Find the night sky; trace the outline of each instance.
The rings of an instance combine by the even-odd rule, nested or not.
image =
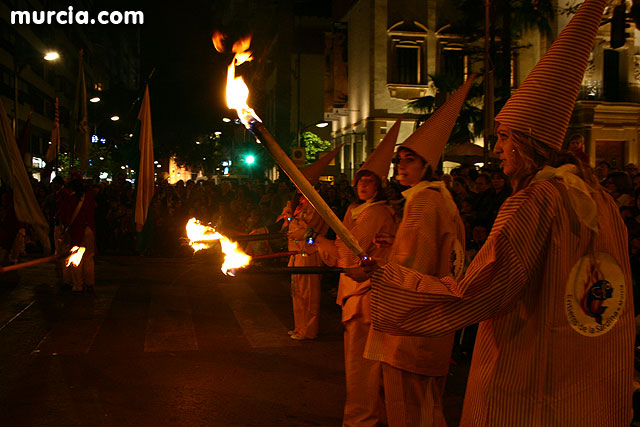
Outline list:
[[[224,96],[226,69],[231,57],[216,52],[211,41],[211,35],[217,26],[216,13],[210,2],[198,1],[183,1],[181,2],[160,2],[152,8],[144,8],[145,20],[141,36],[141,73],[143,83],[153,68],[156,68],[150,83],[150,93],[152,105],[152,118],[154,126],[154,138],[161,144],[172,145],[185,142],[196,134],[214,131],[227,111]]]

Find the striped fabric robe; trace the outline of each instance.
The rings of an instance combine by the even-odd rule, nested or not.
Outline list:
[[[343,426],[375,426],[382,422],[384,409],[382,389],[382,368],[379,362],[365,359],[363,355],[370,327],[370,280],[360,283],[341,273],[336,303],[342,307],[342,321],[344,325],[344,348],[346,387],[346,396],[343,421]],[[385,233],[394,234],[397,227],[392,208],[385,202],[373,202],[357,206],[351,205],[346,212],[343,222],[354,236],[367,255],[372,258],[386,260],[391,248],[378,248],[373,242],[376,233]],[[326,264],[348,268],[360,266],[360,259],[352,253],[338,236],[334,246],[320,251]]]
[[[301,275],[291,275],[293,311],[294,315],[294,331],[300,336],[310,339],[314,339],[318,336],[319,324],[319,314],[321,299],[321,285],[322,275],[316,274],[303,274]],[[328,226],[308,201],[302,199],[288,223],[288,251],[296,251],[300,253],[291,256],[288,265],[297,267],[322,266],[322,261],[316,244],[309,245],[302,239],[297,239],[291,236],[301,235],[309,228],[313,228],[318,234],[323,235],[327,232]]]
[[[424,188],[434,185],[423,182],[404,192],[406,201],[402,220],[396,233],[389,260],[392,265],[407,267],[422,273],[443,276],[451,273],[451,255],[457,242],[460,254],[464,254],[464,226],[452,200],[447,200],[437,188]],[[384,362],[396,368],[426,376],[444,376],[448,372],[454,336],[453,332],[436,337],[401,336],[388,334],[371,328],[364,357]]]
[[[345,215],[343,222],[352,233],[366,254],[372,258],[386,260],[390,252],[390,248],[377,248],[373,241],[376,234],[381,233],[394,234],[397,226],[394,220],[394,214],[388,204],[381,202],[375,202],[362,206],[350,206]],[[370,288],[370,281],[360,283],[355,281],[344,274],[340,274],[340,279],[336,303],[342,307],[342,321],[346,322],[356,316],[363,316],[366,322],[370,322],[370,314],[368,292]],[[334,265],[347,268],[360,266],[360,259],[346,246],[342,240],[338,237],[335,242],[339,256]],[[363,210],[354,218],[354,208]],[[348,299],[355,297],[347,304]],[[366,295],[366,299],[362,297]]]
[[[626,229],[613,200],[602,191],[592,194],[597,206],[600,232],[595,234],[580,222],[571,207],[567,191],[560,180],[553,178],[529,186],[508,199],[502,207],[487,241],[459,283],[447,276],[441,279],[392,263],[377,270],[372,279],[372,319],[374,328],[390,333],[439,336],[480,321],[460,426],[629,426],[632,417],[631,400],[632,391],[634,327],[632,294]],[[570,281],[574,268],[585,255],[605,253],[598,259],[613,258],[620,274],[610,276],[611,284],[601,288],[600,300],[582,299],[587,311],[575,305],[570,283],[591,283],[587,281]],[[594,321],[581,334],[575,327],[578,312],[597,311],[610,319],[600,325]],[[598,328],[610,328],[598,336]],[[598,297],[595,286],[590,289]]]

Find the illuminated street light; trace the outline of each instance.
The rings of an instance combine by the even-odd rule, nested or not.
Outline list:
[[[325,121],[326,122],[322,122],[315,124],[316,127],[321,128],[327,127],[329,124],[329,123]]]
[[[226,117],[225,117],[221,120],[226,123],[232,122],[231,121],[231,119],[230,119]]]
[[[94,103],[100,102],[101,100],[101,98],[97,96],[90,98],[89,101],[89,102]]]
[[[58,52],[54,51],[48,51],[50,52],[46,52],[44,56],[44,59],[48,61],[53,61],[59,59],[60,56]]]
[[[217,131],[213,133],[217,136],[219,136],[223,133],[221,131]]]
[[[118,121],[120,119],[119,116],[115,115],[113,115],[110,119],[115,122],[116,121]]]

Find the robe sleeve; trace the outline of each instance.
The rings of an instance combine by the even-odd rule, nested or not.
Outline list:
[[[525,287],[533,283],[542,265],[551,236],[554,215],[550,200],[538,199],[528,191],[510,199],[502,208],[489,238],[469,267],[463,279],[457,282],[451,277],[440,278],[423,274],[395,263],[389,263],[377,270],[372,278],[372,321],[374,329],[397,335],[415,335],[436,336],[448,334],[468,325],[492,318],[509,308],[519,297]]]

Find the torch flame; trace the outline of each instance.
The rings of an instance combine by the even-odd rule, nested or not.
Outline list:
[[[210,242],[219,240],[221,244],[222,250],[225,256],[221,269],[224,274],[233,275],[231,271],[234,269],[244,267],[250,263],[251,257],[238,248],[237,242],[233,242],[223,235],[218,232],[212,227],[201,224],[196,218],[191,218],[186,225],[187,235],[190,240],[190,246],[196,251],[210,247],[206,242]]]
[[[252,59],[251,53],[248,49],[250,46],[251,37],[249,36],[235,42],[232,49],[235,54],[234,58],[228,68],[226,94],[228,107],[237,111],[240,119],[244,125],[248,128],[251,120],[260,120],[253,109],[247,105],[247,101],[249,94],[249,90],[245,83],[241,77],[235,77],[235,67]]]
[[[224,51],[224,45],[223,43],[227,36],[219,31],[215,31],[213,35],[212,36],[212,41],[216,50],[221,53]]]
[[[82,247],[75,246],[70,250],[71,254],[67,258],[66,262],[66,266],[69,267],[72,263],[74,267],[75,267],[79,266],[86,248]]]

